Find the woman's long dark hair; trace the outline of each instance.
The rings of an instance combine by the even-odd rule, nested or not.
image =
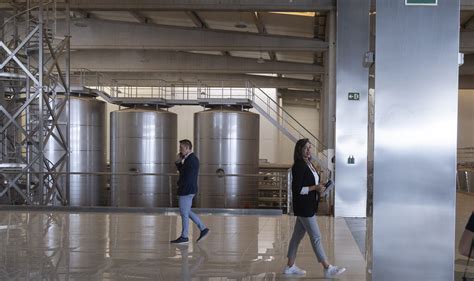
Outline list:
[[[302,139],[301,139],[296,142],[294,152],[294,162],[300,161],[304,160],[303,154],[303,150],[304,146],[310,141],[306,138]]]

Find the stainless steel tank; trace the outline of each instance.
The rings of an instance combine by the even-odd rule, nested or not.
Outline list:
[[[106,167],[106,144],[105,140],[106,134],[106,103],[88,95],[82,96],[72,94],[70,97],[70,123],[69,127],[70,139],[69,147],[70,151],[70,172],[104,172]],[[90,175],[82,174],[80,175],[70,175],[69,180],[69,204],[72,206],[88,206],[103,205],[106,181],[105,175]],[[64,154],[65,150],[55,138],[51,137],[45,145],[45,157],[53,162],[57,162]],[[59,127],[66,139],[67,112],[64,111],[59,117]],[[66,186],[66,177],[62,176],[59,181],[64,190]],[[57,97],[56,102],[61,103],[65,97]],[[66,172],[66,165],[61,171]],[[58,135],[57,129],[54,134]]]
[[[258,178],[237,176],[223,177],[218,177],[217,174],[258,174],[259,144],[259,115],[234,108],[218,108],[195,113],[194,118],[194,138],[195,152],[200,161],[200,174],[213,174],[217,176],[200,176],[199,183],[199,191],[196,200],[196,204],[201,207],[230,208],[253,208],[257,207],[258,183]]]
[[[132,172],[145,173],[176,173],[174,162],[177,152],[177,115],[164,110],[151,108],[131,108],[111,112],[110,118],[111,122],[110,146],[111,172],[116,173]],[[154,207],[165,207],[170,206],[170,186],[174,185],[175,177],[170,181],[168,176],[140,175],[118,175],[112,177],[111,185],[113,206]]]

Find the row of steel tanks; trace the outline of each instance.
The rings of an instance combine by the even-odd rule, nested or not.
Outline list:
[[[69,181],[69,204],[73,206],[92,206],[109,204],[118,207],[167,207],[176,205],[176,171],[175,162],[178,146],[176,114],[153,106],[131,105],[110,113],[110,169],[113,174],[110,178],[110,193],[106,188],[106,176],[98,173],[106,171],[106,103],[92,96],[70,95],[70,172],[91,172],[97,174],[70,174]],[[200,162],[199,191],[195,201],[196,207],[215,208],[256,208],[258,181],[254,175],[258,173],[259,143],[259,115],[239,107],[219,106],[194,113],[194,132],[193,149]],[[46,144],[48,155],[53,158],[64,149],[53,140]]]

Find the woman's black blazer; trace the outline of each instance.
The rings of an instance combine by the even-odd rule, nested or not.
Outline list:
[[[296,161],[292,167],[292,193],[293,211],[295,216],[308,217],[314,216],[317,211],[319,195],[318,191],[311,191],[306,195],[301,195],[300,193],[303,187],[308,186],[314,185],[316,184],[314,176],[310,169],[303,159],[298,161]]]

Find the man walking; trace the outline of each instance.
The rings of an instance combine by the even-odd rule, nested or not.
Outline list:
[[[179,173],[179,178],[177,183],[178,187],[179,206],[182,223],[182,232],[180,237],[175,240],[170,241],[171,243],[184,244],[189,242],[188,234],[189,228],[189,217],[197,225],[200,231],[200,235],[196,242],[202,241],[209,234],[209,230],[202,222],[196,214],[191,211],[192,201],[198,190],[197,181],[199,169],[199,161],[192,151],[192,144],[190,140],[185,139],[179,141],[180,152],[175,163]]]

